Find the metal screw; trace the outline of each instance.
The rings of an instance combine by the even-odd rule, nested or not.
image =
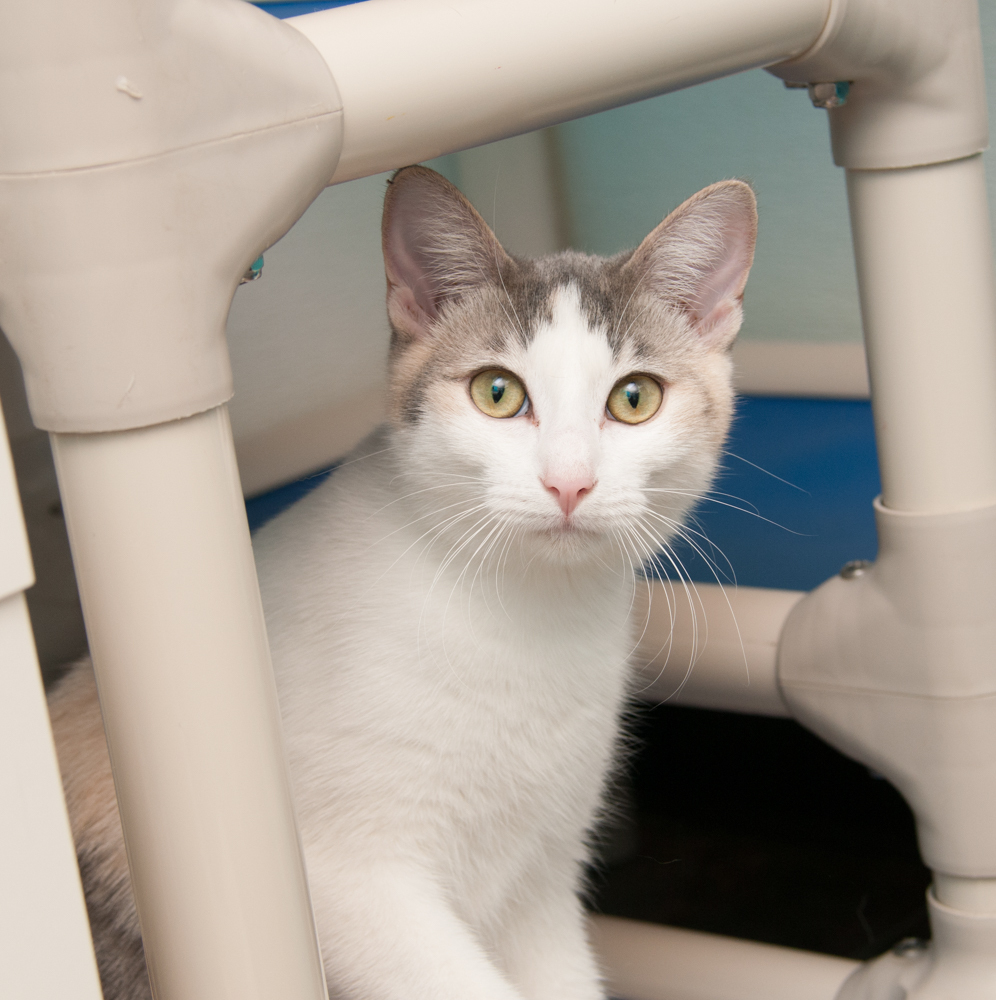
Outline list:
[[[809,83],[808,90],[811,101],[814,107],[828,109],[836,108],[844,105],[847,100],[850,85],[848,81]]]
[[[264,258],[261,254],[249,267],[240,280],[240,284],[251,282],[257,280],[261,275],[264,264]]]
[[[846,563],[839,572],[840,577],[846,580],[854,579],[863,575],[872,564],[870,560],[853,560]]]
[[[892,947],[891,953],[897,957],[907,959],[920,957],[928,949],[928,942],[915,937],[908,937],[901,940]]]

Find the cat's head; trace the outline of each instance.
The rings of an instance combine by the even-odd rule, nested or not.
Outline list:
[[[510,257],[466,198],[437,172],[411,166],[396,173],[387,192],[383,224],[388,310],[393,332],[390,371],[391,417],[407,492],[451,536],[467,535],[472,546],[511,536],[536,552],[574,561],[620,547],[638,563],[656,551],[712,480],[733,411],[730,347],[742,321],[741,301],[757,235],[755,199],[748,184],[729,180],[702,190],[669,215],[636,249],[607,260],[570,251],[531,261]]]

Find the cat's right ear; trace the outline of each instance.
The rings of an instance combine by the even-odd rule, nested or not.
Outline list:
[[[425,167],[413,166],[400,169],[390,181],[385,200],[382,228],[383,251],[388,288],[387,301],[389,318],[396,331],[406,337],[419,338],[427,336],[446,303],[473,288],[489,282],[497,283],[503,270],[514,265],[489,228],[467,199],[441,175]]]
[[[678,306],[687,315],[692,330],[710,347],[724,349],[730,346],[742,323],[742,297],[753,258],[757,232],[756,198],[749,185],[741,181],[731,180],[711,185],[696,194],[671,213],[639,246],[622,270],[631,274],[636,285]]]

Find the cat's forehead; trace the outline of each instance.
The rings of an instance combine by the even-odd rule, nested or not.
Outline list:
[[[538,322],[531,338],[519,351],[524,374],[531,372],[548,376],[555,380],[559,374],[587,372],[603,376],[615,367],[616,357],[606,335],[605,324],[592,316],[582,305],[580,290],[574,283],[558,286],[550,297],[548,317]]]
[[[574,251],[567,251],[532,261],[516,261],[516,272],[503,290],[512,304],[522,313],[521,340],[527,345],[540,333],[548,333],[552,327],[600,330],[614,353],[618,354],[621,344],[618,336],[621,302],[627,295],[626,281],[621,273],[623,258],[608,260]]]
[[[659,357],[668,332],[660,327],[659,316],[647,319],[645,300],[638,283],[623,268],[629,253],[606,259],[570,250],[535,260],[515,260],[513,268],[502,273],[498,283],[480,288],[478,292],[457,305],[450,317],[457,322],[467,347],[513,356],[530,347],[539,334],[548,335],[553,329],[599,332],[615,360],[640,361]]]

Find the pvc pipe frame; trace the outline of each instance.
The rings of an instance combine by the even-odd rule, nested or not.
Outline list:
[[[971,510],[996,504],[996,295],[993,280],[991,239],[983,163],[980,154],[957,161],[904,170],[847,172],[847,185],[882,482],[882,503],[891,510],[930,514]]]
[[[205,1000],[222,995],[318,1000],[325,992],[280,739],[279,720],[232,443],[224,408],[195,415],[179,401],[156,412],[173,422],[96,434],[54,433],[53,444],[98,681],[150,971],[159,1000]],[[627,0],[626,4],[586,0],[568,5],[566,17],[528,0],[492,3],[457,0],[379,0],[293,21],[328,62],[342,99],[343,148],[331,180],[344,180],[760,65],[791,59],[805,80],[807,52],[841,38],[879,39],[881,32],[846,30],[850,11],[883,13],[883,25],[911,3],[871,0],[845,5],[834,0]],[[920,168],[917,164],[973,155],[980,149],[977,122],[961,136],[945,136],[941,153],[872,164],[913,169],[849,174],[849,189],[887,502],[915,512],[963,510],[996,500],[996,380],[992,355],[992,289],[984,191],[977,159]],[[205,309],[228,301],[242,262],[232,253],[204,298]],[[390,16],[395,28],[373,47],[356,44],[368,26]],[[942,275],[957,291],[957,301],[917,298]],[[943,318],[953,362],[941,364],[929,347]],[[968,250],[949,271],[926,252],[940,245],[948,254]],[[29,350],[32,330],[8,330],[23,351]],[[910,404],[909,377],[931,387]],[[44,116],[21,116],[12,126],[44,127]],[[920,221],[901,237],[894,234],[912,210]],[[313,171],[332,158],[322,145]]]
[[[52,435],[51,439],[88,632],[148,966],[157,997],[207,1000],[222,997],[318,999],[327,995],[296,827],[277,702],[245,511],[226,406],[183,420],[136,430],[92,435]]]
[[[35,581],[3,418],[0,410],[0,800],[5,804],[0,813],[0,989],[6,997],[66,997],[75,1000],[100,1000],[101,993],[82,890],[24,592]]]

